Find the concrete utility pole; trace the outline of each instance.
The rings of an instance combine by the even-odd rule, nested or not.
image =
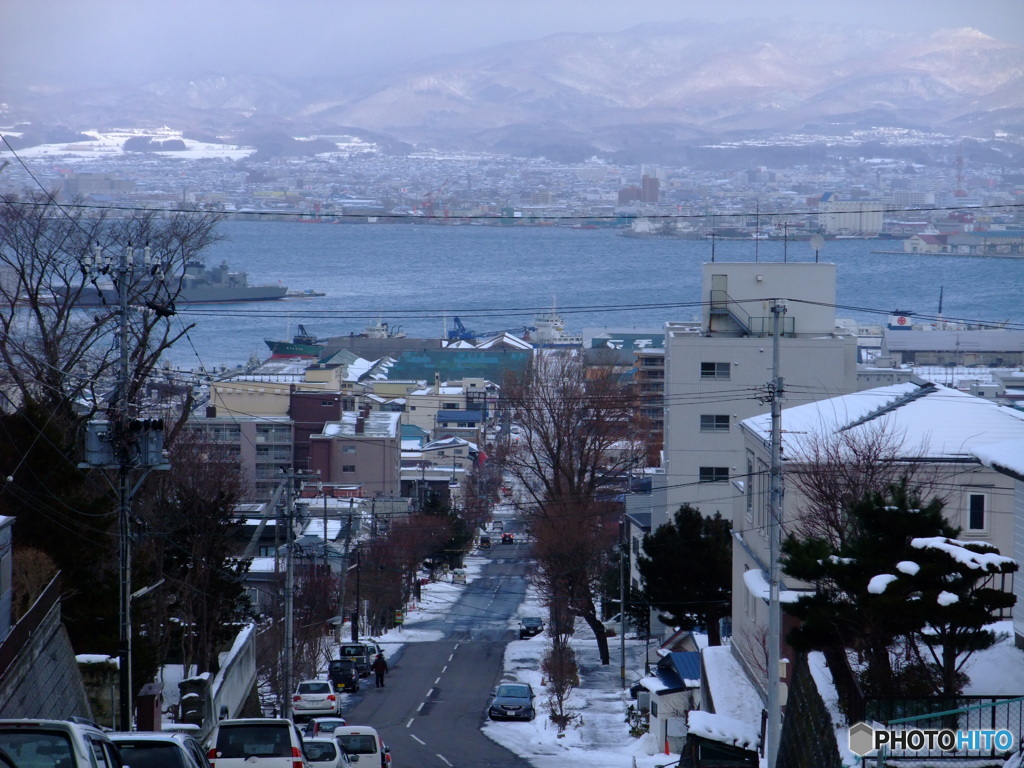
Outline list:
[[[115,264],[112,257],[104,255],[100,246],[96,245],[92,254],[83,257],[82,268],[86,281],[98,274],[111,275],[117,292],[118,328],[116,336],[118,348],[117,377],[114,392],[108,404],[108,419],[89,422],[86,435],[85,458],[78,468],[117,470],[119,596],[119,702],[118,706],[119,728],[124,731],[132,731],[132,645],[131,600],[148,592],[150,588],[131,594],[131,500],[135,490],[131,483],[133,470],[169,469],[163,457],[163,421],[133,418],[128,394],[130,389],[129,362],[128,294],[135,271],[134,248],[128,243]],[[147,245],[142,265],[152,286],[163,279],[164,264],[153,259]]]
[[[127,389],[128,385],[128,286],[133,265],[133,250],[129,242],[127,249],[122,250],[114,279],[118,294],[119,310],[118,344],[119,360],[114,434],[117,441],[118,472],[119,570],[120,575],[119,596],[119,664],[120,720],[122,731],[132,731],[132,671],[131,590],[131,540],[130,525],[131,503],[130,475],[131,465],[127,443],[129,424]]]
[[[777,301],[772,305],[773,321],[773,378],[769,388],[771,399],[771,446],[769,532],[769,604],[767,685],[767,711],[766,755],[768,768],[775,768],[781,731],[781,719],[780,672],[781,614],[779,578],[779,559],[781,543],[781,521],[783,490],[781,458],[781,413],[784,388],[780,368],[781,317],[786,311],[786,307]]]
[[[628,549],[625,535],[627,527],[625,515],[620,521],[620,630],[620,684],[622,689],[626,689],[626,658],[625,643],[626,621],[626,566]]]
[[[284,657],[283,672],[283,718],[292,719],[292,708],[291,704],[293,683],[294,654],[294,583],[293,532],[294,503],[292,486],[293,480],[293,473],[288,473],[286,478],[287,488],[285,516],[286,526],[285,530],[286,546],[286,567],[284,597],[285,603],[284,647],[282,652]]]

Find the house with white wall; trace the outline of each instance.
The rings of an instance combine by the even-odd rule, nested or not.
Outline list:
[[[787,408],[781,414],[783,477],[806,468],[816,455],[816,447],[840,432],[868,441],[880,436],[891,436],[891,460],[920,465],[924,478],[933,478],[937,496],[943,501],[947,521],[961,529],[960,540],[994,545],[1003,555],[1012,556],[1015,547],[1014,520],[1015,480],[979,460],[988,447],[1009,440],[1024,440],[1024,413],[938,384],[908,382]],[[768,473],[771,463],[771,415],[765,414],[746,419],[739,425],[744,441],[745,476],[734,516],[732,620],[735,646],[740,657],[750,656],[768,624],[767,573],[769,566],[769,492]],[[809,501],[792,482],[786,483],[781,517],[784,537],[793,530],[797,517],[809,509]],[[794,599],[803,585],[782,580],[782,600]],[[747,670],[759,666],[747,657]],[[764,681],[754,674],[756,684],[763,687]]]

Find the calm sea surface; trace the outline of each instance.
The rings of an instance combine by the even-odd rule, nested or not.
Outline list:
[[[485,332],[531,325],[533,316],[556,302],[569,330],[597,327],[660,327],[667,320],[690,320],[699,315],[701,264],[711,260],[711,241],[625,238],[615,230],[577,230],[559,227],[525,227],[225,222],[219,226],[227,239],[206,251],[208,266],[226,260],[232,270],[247,272],[250,284],[283,283],[292,291],[317,290],[327,296],[269,302],[180,308],[179,321],[196,325],[167,358],[180,367],[235,365],[270,354],[263,339],[290,339],[300,322],[320,338],[357,332],[380,318],[413,336],[437,337],[452,316],[459,315],[467,327]],[[940,288],[944,290],[943,315],[950,318],[1024,325],[1024,260],[954,256],[872,254],[871,249],[902,247],[899,241],[840,240],[827,242],[819,259],[838,264],[837,316],[882,323],[894,308],[929,316],[937,314]],[[715,261],[783,261],[784,243],[775,241],[716,241]],[[787,248],[788,261],[813,261],[815,255],[807,242],[789,242]]]

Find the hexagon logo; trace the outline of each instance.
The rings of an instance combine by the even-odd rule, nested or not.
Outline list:
[[[873,736],[874,730],[871,726],[863,722],[859,722],[851,727],[848,732],[849,746],[850,751],[862,757],[866,756],[873,748],[874,740]]]

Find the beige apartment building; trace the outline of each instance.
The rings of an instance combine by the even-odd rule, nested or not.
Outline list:
[[[780,373],[785,381],[784,404],[791,406],[853,392],[857,389],[856,336],[835,329],[835,265],[823,263],[775,263],[708,263],[703,265],[702,297],[703,315],[699,329],[688,323],[670,323],[666,325],[664,397],[665,423],[663,481],[665,504],[652,510],[651,530],[667,522],[682,503],[689,503],[708,515],[718,512],[731,520],[739,482],[745,474],[743,439],[737,427],[741,421],[771,409],[765,398],[773,372],[772,304],[779,298],[787,307],[780,324]]]

